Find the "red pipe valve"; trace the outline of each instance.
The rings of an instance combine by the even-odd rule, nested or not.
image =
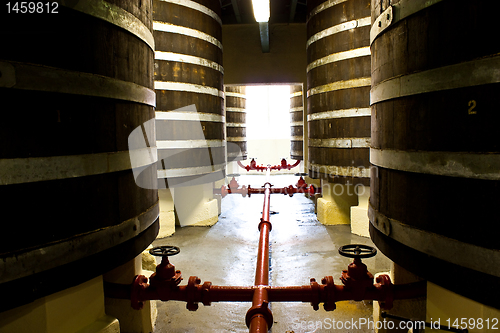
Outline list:
[[[301,176],[298,181],[296,185],[296,187],[301,189],[305,189],[307,188],[307,184],[303,178],[302,176]]]
[[[347,270],[343,270],[341,279],[347,291],[352,292],[353,300],[360,301],[364,299],[367,292],[374,289],[378,291],[378,298],[381,308],[386,309],[391,309],[393,305],[394,295],[394,286],[391,281],[389,276],[384,274],[377,277],[376,284],[373,284],[373,276],[367,269],[366,265],[361,262],[361,258],[369,258],[375,256],[378,251],[374,248],[369,246],[358,244],[353,244],[351,245],[346,245],[339,248],[339,252],[342,256],[354,258],[353,262],[349,265]]]
[[[234,178],[236,177],[232,177],[231,181],[229,182],[229,186],[230,190],[237,190],[239,187],[239,185],[236,179]]]
[[[343,245],[338,250],[340,255],[347,257],[354,258],[353,262],[348,265],[348,269],[342,271],[341,280],[347,290],[353,292],[353,299],[356,301],[360,301],[364,299],[364,296],[367,290],[373,287],[373,275],[367,270],[367,266],[361,262],[361,258],[367,258],[375,256],[377,252],[375,248],[368,246],[359,244]]]
[[[158,247],[155,247],[148,252],[153,255],[162,257],[162,260],[160,264],[156,266],[156,272],[151,275],[150,280],[150,284],[154,287],[158,285],[164,285],[167,283],[173,286],[177,286],[182,280],[181,271],[175,270],[175,266],[170,263],[168,259],[169,256],[174,256],[180,252],[180,248],[175,246],[162,246]]]
[[[382,294],[384,299],[379,301],[379,304],[382,309],[390,310],[393,306],[394,294],[394,286],[391,281],[389,276],[384,274],[377,277],[375,286],[377,290],[381,291]]]
[[[153,248],[149,251],[151,255],[163,257],[160,264],[156,266],[156,272],[150,276],[148,285],[148,279],[143,275],[139,275],[134,278],[131,291],[131,297],[132,307],[137,310],[143,309],[143,299],[149,299],[143,295],[147,289],[156,289],[162,300],[169,300],[171,291],[175,291],[182,280],[181,271],[175,270],[175,266],[169,262],[168,257],[178,254],[180,252],[180,248],[173,246],[162,246]]]

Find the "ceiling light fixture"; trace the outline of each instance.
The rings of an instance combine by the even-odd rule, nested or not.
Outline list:
[[[254,13],[254,16],[257,22],[268,22],[270,17],[270,0],[252,0],[252,4]]]

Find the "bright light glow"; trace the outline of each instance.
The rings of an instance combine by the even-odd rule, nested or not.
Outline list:
[[[246,133],[247,139],[262,139],[266,140],[281,139],[290,139],[290,89],[288,85],[264,85],[260,86],[246,86],[246,117],[247,129]]]
[[[246,86],[246,132],[248,157],[257,159],[258,164],[266,165],[269,164],[274,165],[278,164],[281,158],[290,156],[290,90],[289,86],[279,85],[268,85],[264,86]]]
[[[252,0],[253,9],[254,13],[254,16],[257,22],[268,22],[270,17],[270,0]]]

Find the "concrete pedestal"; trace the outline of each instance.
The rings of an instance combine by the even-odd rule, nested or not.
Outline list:
[[[219,182],[199,185],[183,187],[178,187],[171,189],[159,189],[160,211],[160,230],[157,238],[164,238],[174,234],[176,224],[182,227],[187,226],[210,226],[214,224],[218,221],[218,216],[220,213],[220,200],[213,193],[214,186],[219,188],[223,185],[223,181]]]
[[[247,171],[238,166],[237,161],[230,161],[232,162],[228,162],[226,166],[226,174],[229,182],[231,179],[233,177],[228,175],[242,174],[245,174]],[[249,164],[249,160],[248,160],[241,161],[242,164],[245,165]]]
[[[468,328],[470,333],[494,332],[500,328],[500,310],[487,306],[452,292],[435,284],[427,282],[427,306],[426,321],[432,323],[437,327],[439,322],[441,326],[446,327],[455,323],[461,328]],[[426,329],[425,333],[432,332],[438,333],[443,332],[436,329]],[[490,291],[487,285],[485,286],[485,292],[494,292],[494,287]]]
[[[222,214],[221,213],[222,205],[222,198],[221,194],[213,194],[214,199],[218,200],[217,201],[218,209],[218,215]],[[213,187],[215,189],[220,189],[224,184],[225,186],[226,181],[227,180],[224,179],[214,182]]]
[[[336,184],[329,183],[325,181],[322,181],[322,198],[317,198],[317,219],[323,224],[328,225],[349,224],[351,223],[350,212],[350,207],[358,204],[358,197],[355,193],[355,187],[351,185]]]
[[[213,183],[199,185],[174,188],[173,195],[177,220],[176,222],[182,227],[187,226],[210,226],[215,224],[218,220],[218,215],[219,211],[217,199],[214,199],[213,194]]]
[[[369,186],[358,186],[356,192],[358,195],[358,206],[353,206],[350,208],[351,220],[351,233],[361,236],[366,237],[370,237],[369,232],[369,227],[368,210],[370,190]]]
[[[175,219],[174,202],[171,193],[171,189],[159,189],[158,192],[160,204],[160,227],[159,232],[157,238],[164,238],[170,236],[175,233]]]
[[[395,299],[392,310],[382,310],[376,300],[373,304],[373,316],[375,332],[378,333],[406,333],[410,332],[406,324],[400,325],[400,321],[388,318],[381,318],[380,314],[383,311],[396,316],[413,319],[421,321],[425,320],[426,306],[426,302],[425,298],[416,298],[418,299],[396,300]],[[420,278],[394,263],[391,264],[390,278],[393,284],[402,284],[416,282],[421,280]],[[385,320],[386,324],[382,324]],[[376,323],[382,321],[382,323]]]
[[[153,330],[157,315],[156,301],[146,301],[142,310],[134,310],[131,306],[130,300],[115,299],[111,298],[105,298],[106,313],[118,318],[120,323],[121,333],[151,333]],[[105,281],[122,284],[130,284],[136,275],[144,275],[149,276],[142,269],[142,254],[132,260],[105,274],[104,277]]]
[[[99,276],[82,284],[39,299],[29,304],[15,308],[11,310],[0,313],[0,332],[5,333],[91,333],[120,333],[120,326],[118,321],[115,317],[105,313],[105,307],[103,287],[103,277]]]

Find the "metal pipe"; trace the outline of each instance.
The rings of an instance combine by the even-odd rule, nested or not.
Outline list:
[[[261,223],[259,224],[260,234],[259,244],[258,251],[256,268],[255,281],[255,286],[267,286],[269,282],[269,232],[271,228],[271,225],[269,221],[264,219],[264,212],[263,217]],[[269,211],[267,211],[267,220],[269,217]]]
[[[334,291],[329,293],[325,284],[294,286],[271,286],[267,285],[253,286],[216,286],[206,282],[204,285],[196,283],[191,286],[185,285],[166,290],[160,288],[148,287],[142,291],[140,296],[142,300],[183,301],[201,302],[208,305],[213,302],[250,302],[254,300],[255,295],[259,294],[266,298],[268,302],[302,302],[307,303],[312,302],[323,303],[331,297],[330,301],[345,301],[353,299],[354,292],[341,285],[334,285]],[[426,281],[399,285],[393,285],[394,300],[422,297],[426,295]],[[106,282],[104,286],[106,297],[124,299],[130,299],[131,291],[131,285],[114,284]],[[383,301],[385,294],[374,286],[367,290],[363,298],[365,300],[376,300]],[[263,290],[267,291],[265,296]]]
[[[266,178],[262,216],[259,225],[260,236],[259,241],[257,260],[254,285],[258,288],[254,292],[252,306],[247,313],[247,324],[250,333],[267,332],[272,324],[272,313],[268,307],[269,301],[267,290],[263,287],[269,286],[269,233],[272,227],[270,220],[270,204],[271,184],[269,183],[270,177],[270,166],[267,167],[266,174]]]
[[[273,317],[269,307],[268,295],[267,290],[264,286],[260,286],[255,289],[252,302],[252,307],[248,311],[246,317],[246,323],[250,333],[267,333],[273,322]]]
[[[266,174],[266,182],[264,186],[264,200],[261,221],[258,226],[260,233],[255,278],[255,286],[267,286],[269,283],[269,233],[272,227],[270,220],[270,204],[271,184],[269,183],[270,175],[270,167],[268,166]]]
[[[224,197],[228,194],[241,194],[244,196],[254,194],[265,194],[266,188],[253,188],[249,185],[250,186],[244,186],[240,188],[234,188],[222,186],[220,189],[214,189],[213,192],[215,194],[220,194]],[[293,194],[300,193],[306,193],[310,195],[321,193],[321,188],[315,188],[313,185],[301,187],[294,187],[291,185],[287,187],[277,188],[270,188],[270,194],[281,194],[293,196]]]

